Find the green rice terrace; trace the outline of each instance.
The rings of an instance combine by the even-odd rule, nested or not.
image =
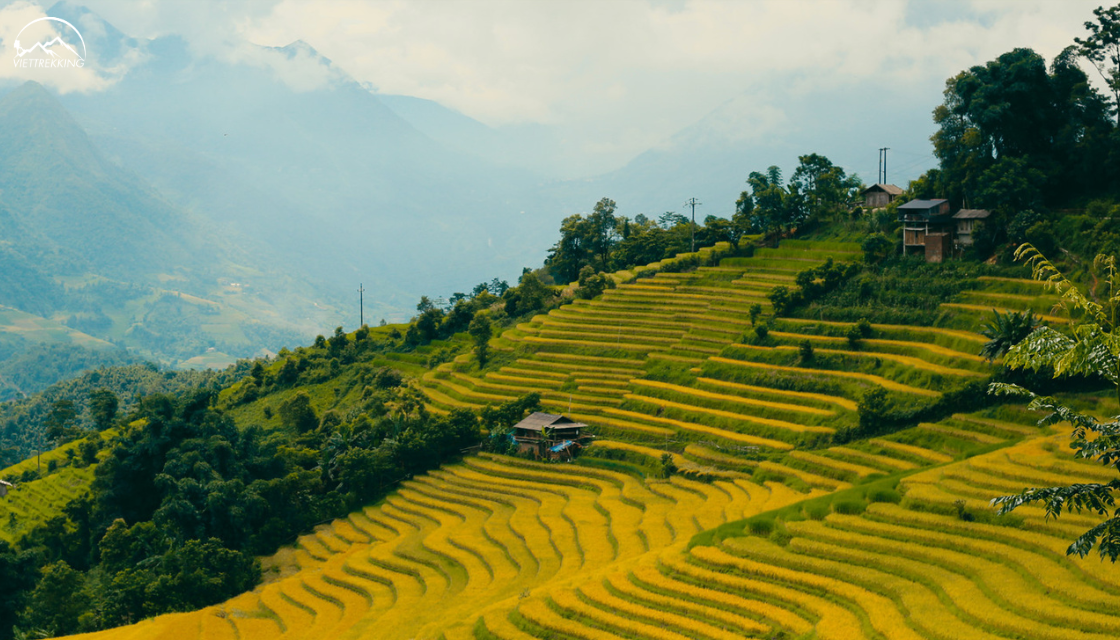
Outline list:
[[[968,421],[951,417],[952,392],[985,380],[996,369],[977,353],[988,339],[976,331],[992,310],[1050,309],[1058,300],[1033,281],[982,276],[957,302],[942,304],[941,327],[871,324],[857,340],[848,337],[858,323],[791,318],[770,319],[764,340],[754,331],[770,310],[769,295],[775,286],[793,286],[798,273],[832,260],[837,264],[861,260],[858,244],[785,240],[776,249],[758,248],[751,257],[725,257],[717,265],[682,273],[662,273],[619,286],[590,301],[576,301],[504,332],[490,343],[506,363],[480,374],[472,356],[466,353],[422,376],[420,386],[434,411],[499,403],[535,391],[546,409],[592,425],[603,442],[591,448],[613,448],[620,442],[665,450],[680,456],[684,469],[732,468],[832,489],[871,474],[903,469],[918,454],[891,447],[895,444],[934,443],[952,458],[965,456],[979,445],[997,443],[1000,430],[980,417]],[[837,432],[859,427],[858,404],[864,393],[876,387],[885,390],[888,401],[945,418],[908,433],[822,450]],[[750,307],[759,304],[764,315],[751,322]],[[812,346],[812,358],[802,357],[805,342]]]

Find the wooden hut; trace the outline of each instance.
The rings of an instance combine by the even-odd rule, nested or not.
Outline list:
[[[579,441],[586,424],[573,421],[561,415],[535,412],[514,425],[512,435],[517,443],[519,452],[532,452],[541,457],[559,458],[572,456],[575,449],[579,447]]]
[[[962,209],[953,215],[953,220],[956,221],[956,246],[959,248],[965,248],[973,245],[973,239],[972,235],[977,222],[987,219],[991,215],[990,211],[981,209]]]
[[[904,192],[901,188],[892,184],[885,184],[877,183],[867,188],[861,192],[864,208],[871,209],[885,207]]]

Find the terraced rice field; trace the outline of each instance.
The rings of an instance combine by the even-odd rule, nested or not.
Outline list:
[[[690,273],[660,273],[613,289],[590,301],[579,300],[506,331],[494,344],[511,350],[516,357],[497,370],[479,375],[469,355],[424,374],[421,385],[433,410],[490,405],[531,392],[540,393],[545,410],[565,413],[596,426],[602,435],[639,443],[664,440],[668,433],[691,442],[710,441],[735,446],[780,451],[791,449],[807,435],[826,435],[852,420],[856,397],[852,394],[798,392],[763,384],[742,384],[735,373],[707,372],[703,367],[720,359],[753,328],[748,316],[752,304],[769,310],[768,294],[775,284],[791,282],[798,271],[821,264],[825,259],[852,260],[859,256],[858,245],[795,243],[788,247],[758,250],[755,257],[725,259],[719,266],[701,267]],[[928,362],[901,353],[886,355],[916,367],[929,367]],[[667,381],[666,366],[687,378]]]
[[[253,592],[195,613],[168,615],[90,638],[374,638],[510,640],[547,639],[718,640],[742,637],[893,640],[1016,639],[1093,640],[1120,637],[1120,576],[1111,565],[1068,559],[1064,548],[1094,521],[1073,515],[1047,521],[1037,508],[1000,521],[991,514],[990,498],[1027,487],[1112,477],[1063,453],[1063,433],[1041,432],[1023,409],[1004,406],[949,417],[881,436],[829,446],[834,434],[857,424],[861,394],[879,386],[898,402],[929,403],[957,385],[986,379],[991,366],[975,354],[983,343],[972,306],[1041,304],[1046,293],[1014,280],[988,279],[952,308],[954,321],[945,327],[872,326],[873,335],[854,345],[847,341],[848,323],[788,319],[774,320],[769,341],[754,345],[748,311],[779,284],[791,286],[797,272],[826,260],[856,259],[854,244],[784,242],[782,246],[687,273],[661,273],[533,318],[493,340],[504,360],[481,374],[469,355],[425,373],[420,384],[432,410],[486,406],[537,391],[546,409],[586,422],[598,431],[583,464],[543,464],[485,455],[413,479],[383,502],[330,523],[267,561],[269,580]],[[597,451],[647,459],[652,469],[666,451],[680,470],[708,480],[643,478],[609,470]],[[797,346],[807,339],[816,356],[802,363]]]
[[[16,479],[16,487],[0,500],[0,540],[13,543],[47,520],[60,514],[64,506],[87,492],[94,475],[95,465],[79,468],[69,462],[68,455],[76,455],[79,442],[73,442],[43,454],[39,460],[31,458],[3,470],[5,475]],[[41,469],[43,477],[27,482],[19,482],[18,478],[26,471]],[[52,463],[59,466],[54,472],[48,470]],[[105,437],[111,437],[114,432],[108,431]]]
[[[654,593],[634,602],[628,594],[638,588],[625,578],[634,567],[656,567],[659,555],[672,548],[682,549],[691,536],[710,527],[790,504],[807,496],[778,483],[757,484],[736,476],[706,484],[685,479],[643,481],[628,475],[567,465],[550,465],[481,456],[410,481],[382,503],[322,527],[269,560],[271,580],[254,591],[220,605],[189,614],[173,614],[87,637],[200,638],[224,637],[245,638],[473,638],[477,628],[491,624],[519,638],[518,624],[583,628],[572,616],[636,636],[669,632],[693,638],[688,622],[696,610],[667,610],[661,606],[667,599]],[[723,612],[696,627],[728,639],[736,636],[733,630],[763,632],[767,627],[746,617]],[[511,623],[509,614],[515,611],[521,618]],[[496,615],[493,622],[478,621]]]
[[[255,591],[199,612],[163,616],[89,638],[419,638],[524,640],[528,638],[729,639],[735,637],[869,639],[1038,638],[1100,640],[1120,635],[1120,576],[1111,565],[1067,558],[1064,551],[1072,534],[1091,524],[1091,519],[1072,515],[1048,521],[1039,509],[1027,509],[1014,519],[1000,520],[987,503],[995,495],[1058,481],[1106,481],[1112,474],[1062,452],[1067,433],[1042,435],[946,465],[944,454],[894,440],[880,440],[876,450],[837,446],[814,455],[861,457],[869,466],[849,469],[852,475],[872,474],[873,465],[910,461],[895,498],[864,499],[859,509],[840,511],[840,499],[819,490],[804,495],[775,482],[759,484],[730,472],[709,484],[682,479],[650,480],[588,467],[551,465],[484,456],[411,480],[384,502],[327,525],[271,559],[272,579]],[[1004,424],[1009,433],[1022,425],[975,415],[949,418],[957,424]],[[651,455],[658,450],[618,444]]]

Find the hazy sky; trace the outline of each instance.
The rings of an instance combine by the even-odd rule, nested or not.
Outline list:
[[[237,56],[243,42],[281,46],[301,38],[355,78],[381,91],[433,99],[492,126],[531,123],[556,124],[600,166],[615,167],[724,105],[746,101],[743,119],[760,128],[783,125],[790,113],[819,112],[821,118],[834,117],[829,104],[805,104],[819,96],[858,86],[860,91],[899,96],[920,92],[927,113],[935,104],[946,77],[1018,46],[1032,47],[1050,59],[1077,36],[1099,0],[872,1],[868,0],[743,0],[732,2],[669,0],[532,1],[316,1],[208,2],[204,0],[89,0],[83,4],[131,36],[148,37],[179,32],[202,54]],[[24,0],[0,8],[0,39],[25,17],[39,8]],[[920,163],[929,148],[899,149],[898,161]],[[875,173],[874,156],[866,166],[855,167],[869,182]],[[0,77],[14,72],[4,63]]]

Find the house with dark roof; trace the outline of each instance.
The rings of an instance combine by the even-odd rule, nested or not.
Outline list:
[[[990,211],[982,209],[962,209],[952,216],[954,221],[956,221],[956,237],[955,244],[956,248],[961,249],[971,246],[973,243],[973,232],[977,223],[986,219],[991,215]]]
[[[954,222],[950,213],[950,204],[948,200],[942,199],[923,200],[914,199],[898,207],[899,220],[903,225],[903,246],[904,254],[923,253],[927,262],[940,262],[951,254]]]
[[[885,207],[904,192],[897,185],[877,183],[865,189],[860,193],[863,198],[863,207],[871,209]]]
[[[539,457],[560,458],[566,457],[571,458],[580,447],[579,442],[586,424],[574,421],[562,415],[534,412],[515,425],[511,434],[518,446],[518,452],[532,452]]]

